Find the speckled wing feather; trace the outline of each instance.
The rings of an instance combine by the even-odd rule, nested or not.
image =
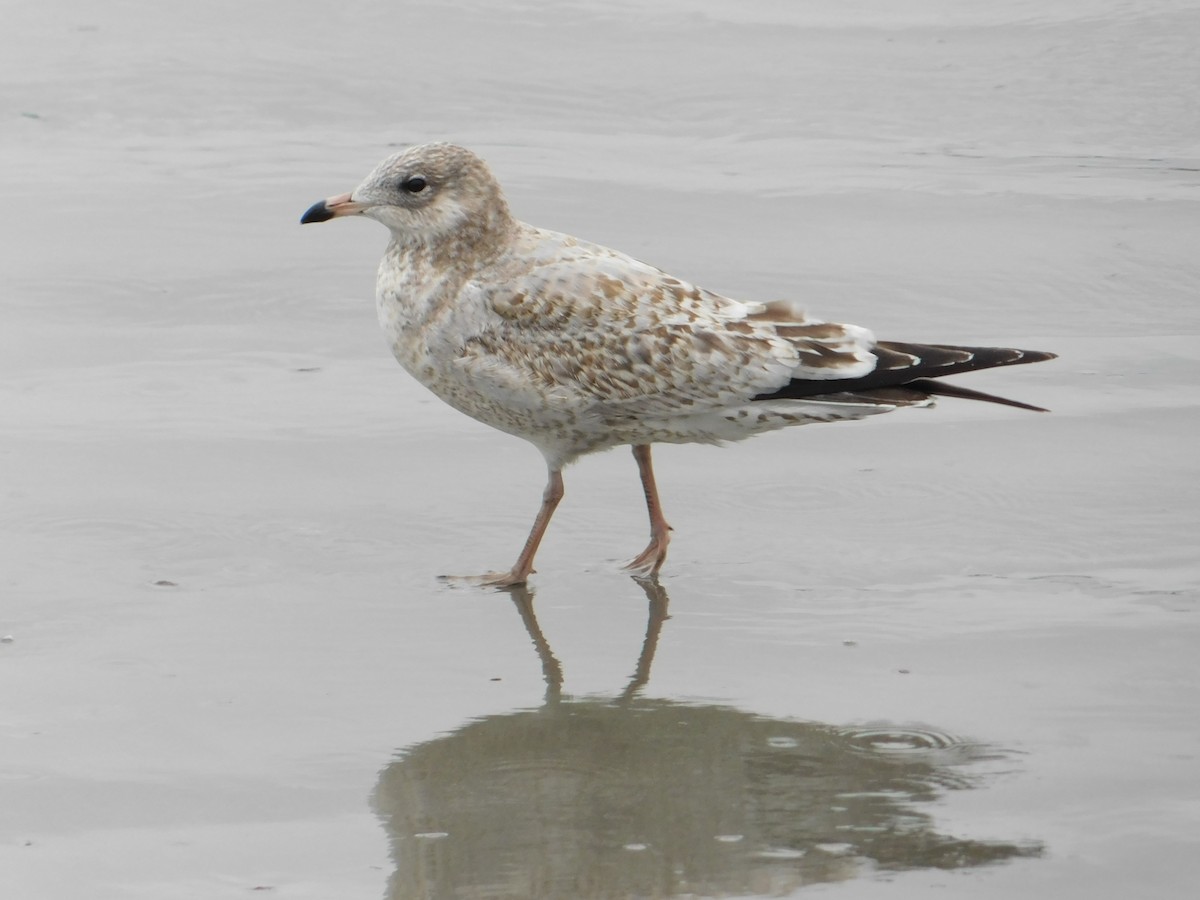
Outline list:
[[[706,291],[617,252],[566,236],[531,228],[521,237],[519,250],[473,285],[492,318],[467,339],[460,361],[508,395],[513,384],[533,385],[563,402],[592,408],[598,414],[654,417],[739,407],[757,395],[776,391],[795,379],[844,381],[865,375],[875,367],[874,339],[866,329],[812,320],[789,303],[744,303]]]

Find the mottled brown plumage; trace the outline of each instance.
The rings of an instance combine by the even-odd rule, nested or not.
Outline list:
[[[378,316],[398,361],[437,396],[473,418],[534,443],[546,458],[550,475],[534,529],[513,568],[474,580],[499,585],[523,583],[532,570],[534,554],[562,493],[561,468],[583,454],[625,444],[632,446],[646,493],[651,523],[651,542],[630,567],[655,575],[665,560],[670,530],[660,509],[650,458],[651,443],[725,442],[792,425],[856,418],[929,403],[935,393],[1038,408],[944,385],[929,379],[975,369],[1045,360],[1053,354],[1015,350],[879,342],[864,328],[812,319],[790,301],[742,302],[706,291],[616,251],[516,221],[487,165],[466,149],[445,143],[414,147],[383,161],[354,192],[314,204],[302,223],[361,213],[388,226],[393,236],[378,271]]]

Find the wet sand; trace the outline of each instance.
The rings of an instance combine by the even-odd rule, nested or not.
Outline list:
[[[1197,879],[1200,523],[1197,188],[1200,166],[1199,14],[1191,3],[909,4],[721,4],[423,5],[215,4],[182,12],[134,2],[102,10],[68,1],[13,13],[0,41],[2,245],[0,272],[0,884],[18,898],[389,897],[851,896],[1190,897]],[[447,589],[435,577],[508,563],[536,508],[544,471],[535,450],[444,408],[392,363],[374,322],[373,274],[386,234],[368,221],[300,229],[297,217],[316,198],[349,189],[395,145],[455,139],[491,160],[519,217],[617,247],[707,287],[744,298],[800,297],[813,312],[869,326],[886,338],[1009,344],[1059,352],[1053,364],[966,376],[964,384],[1051,407],[1049,416],[952,401],[867,422],[792,430],[728,448],[662,447],[655,455],[675,542],[658,588],[619,571],[646,541],[640,491],[628,452],[606,453],[575,465],[528,595]]]

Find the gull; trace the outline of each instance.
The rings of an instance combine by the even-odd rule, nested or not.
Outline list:
[[[383,160],[354,191],[317,202],[302,215],[302,225],[351,216],[369,217],[388,227],[391,238],[377,272],[377,315],[397,361],[436,396],[463,413],[533,444],[546,460],[548,479],[532,529],[512,568],[461,580],[504,588],[527,583],[540,542],[564,493],[562,468],[585,454],[629,444],[638,467],[650,522],[650,542],[626,568],[656,578],[666,558],[671,532],[660,503],[651,460],[652,443],[724,443],[795,425],[857,419],[906,407],[930,406],[935,395],[986,401],[1037,411],[1042,408],[934,380],[973,370],[1050,360],[1052,352],[880,341],[866,328],[814,319],[792,301],[743,302],[708,291],[612,249],[517,221],[488,165],[468,149],[445,142],[411,147]]]

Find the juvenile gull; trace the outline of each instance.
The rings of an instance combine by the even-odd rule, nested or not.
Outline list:
[[[671,533],[659,501],[651,461],[652,443],[722,443],[793,425],[866,417],[903,407],[932,405],[932,394],[988,401],[1042,412],[1038,407],[930,380],[944,375],[1055,358],[1047,352],[878,341],[864,328],[812,319],[791,301],[743,302],[712,293],[613,250],[520,222],[512,216],[498,183],[485,163],[470,151],[450,143],[418,145],[386,159],[353,191],[318,202],[304,213],[301,224],[363,214],[388,226],[392,236],[377,273],[377,312],[394,354],[402,366],[443,401],[481,422],[524,439],[540,449],[548,465],[548,482],[529,537],[511,569],[466,579],[476,583],[501,586],[523,584],[532,571],[535,553],[563,493],[562,468],[584,454],[630,444],[646,496],[651,536],[647,548],[627,565],[630,570],[656,576],[666,558]]]

